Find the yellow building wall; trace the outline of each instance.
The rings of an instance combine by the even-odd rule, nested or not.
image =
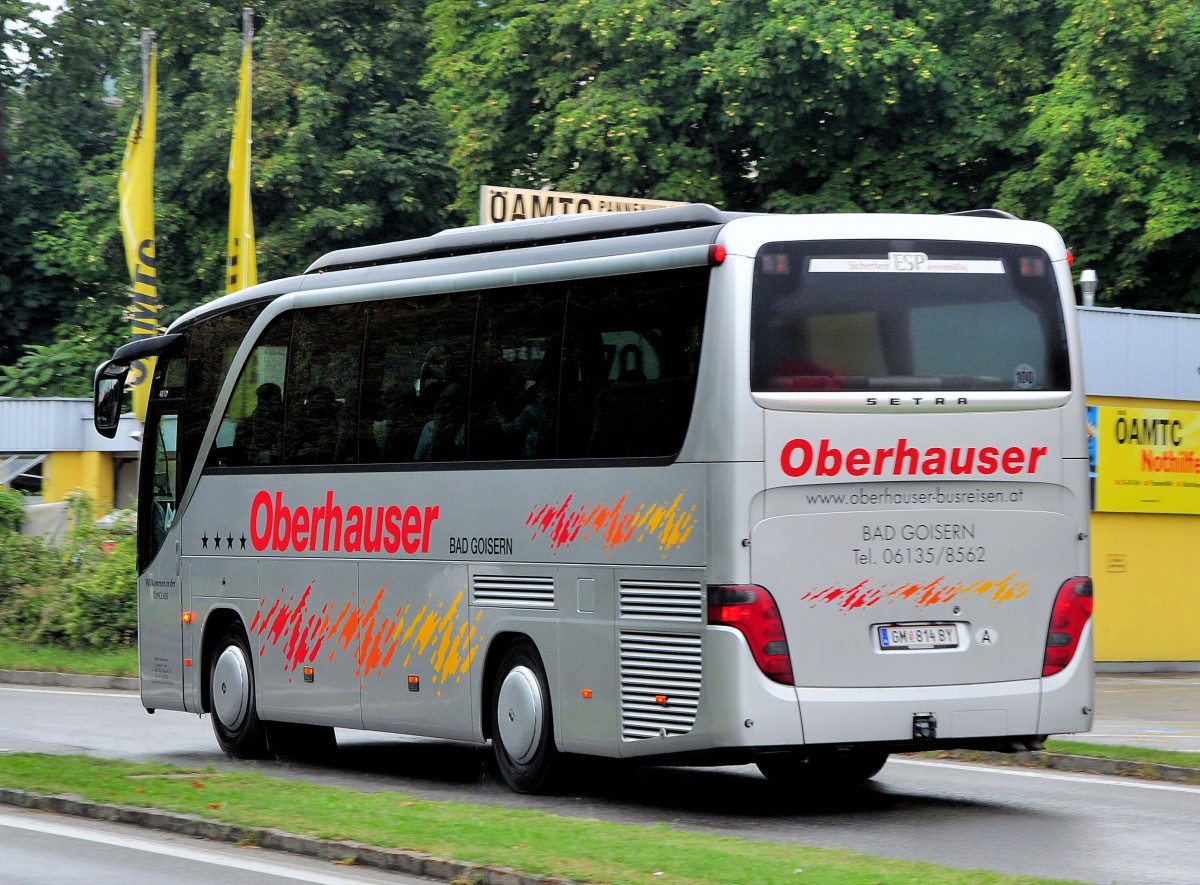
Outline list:
[[[1200,516],[1110,513],[1095,512],[1091,522],[1091,552],[1095,602],[1094,618],[1096,660],[1107,662],[1158,661],[1200,661]]]
[[[44,465],[42,496],[45,502],[64,501],[72,492],[82,492],[91,497],[96,515],[108,513],[113,507],[114,477],[113,459],[110,454],[97,452],[56,452],[49,455]]]
[[[1098,662],[1200,662],[1200,515],[1093,512],[1091,522],[1091,558],[1095,597],[1095,655]],[[1101,397],[1088,397],[1089,405],[1137,408],[1200,410],[1200,402]]]

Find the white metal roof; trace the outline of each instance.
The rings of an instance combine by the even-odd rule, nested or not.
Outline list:
[[[132,415],[123,416],[116,436],[110,440],[97,433],[92,425],[92,400],[88,398],[16,398],[0,397],[0,454],[34,454],[54,452],[89,451],[136,454],[141,446],[132,434],[142,426]]]
[[[1079,316],[1083,354],[1085,390],[1090,395],[1200,401],[1200,315],[1177,313],[1080,307]]]

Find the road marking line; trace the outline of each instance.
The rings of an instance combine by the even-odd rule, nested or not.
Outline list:
[[[896,764],[968,770],[984,773],[1064,781],[1075,783],[1087,783],[1171,792],[1200,794],[1200,787],[1188,785],[1172,784],[1084,773],[1064,773],[1000,766],[987,766],[968,763],[945,762],[929,760],[901,759],[892,757],[887,764]]]
[[[63,695],[110,698],[118,698],[124,700],[133,699],[132,693],[119,690],[112,690],[104,692],[49,689],[45,688],[23,688],[4,686],[0,686],[0,691],[27,693],[51,694],[57,696]]]
[[[345,885],[349,882],[362,882],[361,878],[351,879],[344,876],[330,875],[314,870],[295,870],[268,862],[249,858],[227,858],[215,853],[175,843],[164,845],[148,839],[116,833],[95,831],[86,827],[70,825],[40,818],[25,820],[0,811],[0,826],[71,838],[218,866],[271,875],[277,877],[324,885]]]

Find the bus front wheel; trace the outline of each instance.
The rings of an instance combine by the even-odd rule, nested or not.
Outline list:
[[[248,644],[242,630],[231,626],[214,647],[209,677],[210,699],[213,727],[217,742],[225,753],[236,758],[260,758],[267,753],[266,730],[258,716],[256,706],[254,673]]]
[[[511,789],[520,793],[532,793],[547,788],[556,768],[558,753],[554,745],[552,713],[547,681],[541,660],[534,646],[527,642],[518,642],[507,650],[497,671],[493,693],[494,709],[492,739],[494,754],[501,776]]]

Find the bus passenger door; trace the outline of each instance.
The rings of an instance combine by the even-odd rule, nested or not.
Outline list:
[[[138,540],[138,603],[139,621],[138,642],[141,700],[146,709],[184,710],[185,651],[182,618],[182,591],[180,569],[181,530],[176,517],[181,491],[177,469],[178,408],[168,400],[151,404],[144,431],[147,438],[141,465]]]
[[[474,652],[480,641],[473,622],[469,619],[468,572],[466,565],[442,562],[377,560],[359,563],[362,596],[362,624],[359,666],[363,724],[367,729],[473,741],[470,670]]]

